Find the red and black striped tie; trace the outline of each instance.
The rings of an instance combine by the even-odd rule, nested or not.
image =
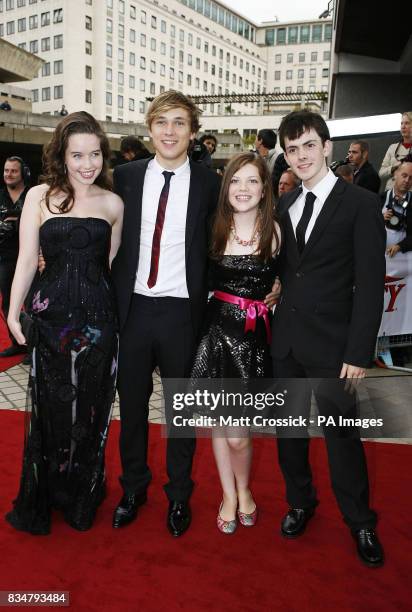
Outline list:
[[[174,172],[162,171],[165,178],[165,183],[162,189],[159,200],[156,220],[152,243],[151,261],[150,272],[147,284],[150,289],[155,285],[157,280],[160,254],[160,245],[165,216],[166,208],[169,192],[171,178],[174,174]]]

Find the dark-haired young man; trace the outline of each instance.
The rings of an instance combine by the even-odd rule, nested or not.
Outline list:
[[[365,370],[372,358],[383,306],[385,267],[385,232],[378,197],[333,175],[325,163],[331,144],[327,125],[320,115],[307,111],[291,112],[284,118],[279,129],[280,142],[290,167],[302,181],[302,187],[284,195],[280,200],[278,209],[284,229],[284,242],[280,273],[283,290],[281,303],[277,306],[274,317],[272,353],[274,361],[274,376],[281,378],[319,379],[328,392],[323,396],[315,394],[320,414],[330,414],[344,407],[351,413],[355,401],[345,390],[346,385],[365,376]],[[367,468],[362,444],[356,432],[324,428],[333,489],[341,512],[357,543],[358,554],[365,564],[375,567],[383,564],[383,551],[375,532],[376,514],[369,506],[369,492]],[[318,503],[310,469],[308,437],[297,437],[294,429],[292,438],[278,437],[279,462],[286,482],[287,498],[290,508],[281,525],[281,532],[284,537],[294,538],[302,534]],[[310,409],[311,388],[307,384],[303,389],[296,380],[294,387],[303,413],[307,417]]]
[[[354,184],[369,190],[375,193],[378,193],[380,188],[380,178],[377,172],[369,161],[369,144],[365,141],[359,140],[351,143],[348,152],[348,159],[354,170],[353,175],[353,182]]]
[[[276,146],[277,140],[277,136],[275,131],[271,129],[261,129],[257,134],[255,141],[255,147],[256,151],[260,156],[264,158],[268,166],[269,171],[272,174],[277,155]]]

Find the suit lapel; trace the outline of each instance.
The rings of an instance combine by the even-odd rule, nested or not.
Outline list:
[[[339,177],[323,206],[317,218],[314,226],[307,242],[301,256],[301,261],[305,258],[319,239],[336,211],[340,203],[346,188],[346,184],[344,180]]]
[[[140,245],[141,224],[142,214],[142,206],[144,182],[145,176],[150,159],[144,164],[139,164],[136,168],[130,183],[130,191],[128,195],[128,205],[125,210],[124,224],[126,228],[127,235],[129,239],[127,249],[131,254],[130,261],[134,263],[134,269],[137,270]]]
[[[188,262],[188,255],[193,238],[200,209],[202,196],[202,190],[204,179],[199,165],[190,161],[190,170],[191,168],[188,202],[185,233],[185,243],[186,265]]]
[[[296,239],[293,228],[289,213],[289,209],[294,203],[302,193],[302,189],[300,188],[291,193],[291,197],[282,203],[282,209],[280,212],[281,218],[282,220],[286,238],[287,249],[289,252],[289,256],[293,256],[295,260],[299,259],[299,254]]]

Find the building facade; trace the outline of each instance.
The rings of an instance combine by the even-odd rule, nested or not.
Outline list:
[[[168,4],[155,0],[0,0],[0,37],[39,56],[45,61],[37,77],[31,81],[33,112],[56,113],[64,102],[69,111],[84,109],[101,119],[126,122],[142,122],[148,103],[146,99],[172,87],[191,95],[300,91],[320,91],[327,87],[328,79],[331,22],[327,21],[256,24],[228,8],[222,3],[209,0],[168,0]],[[250,115],[263,113],[261,105],[256,102],[237,104],[235,110],[222,103],[203,105],[205,117],[230,113]]]

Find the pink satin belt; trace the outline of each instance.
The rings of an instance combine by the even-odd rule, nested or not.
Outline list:
[[[214,291],[213,295],[218,300],[236,305],[243,310],[246,310],[245,332],[250,331],[255,332],[256,328],[256,322],[258,317],[262,317],[265,323],[267,339],[269,345],[271,342],[271,330],[268,313],[269,311],[268,307],[261,301],[244,298],[220,291]]]

